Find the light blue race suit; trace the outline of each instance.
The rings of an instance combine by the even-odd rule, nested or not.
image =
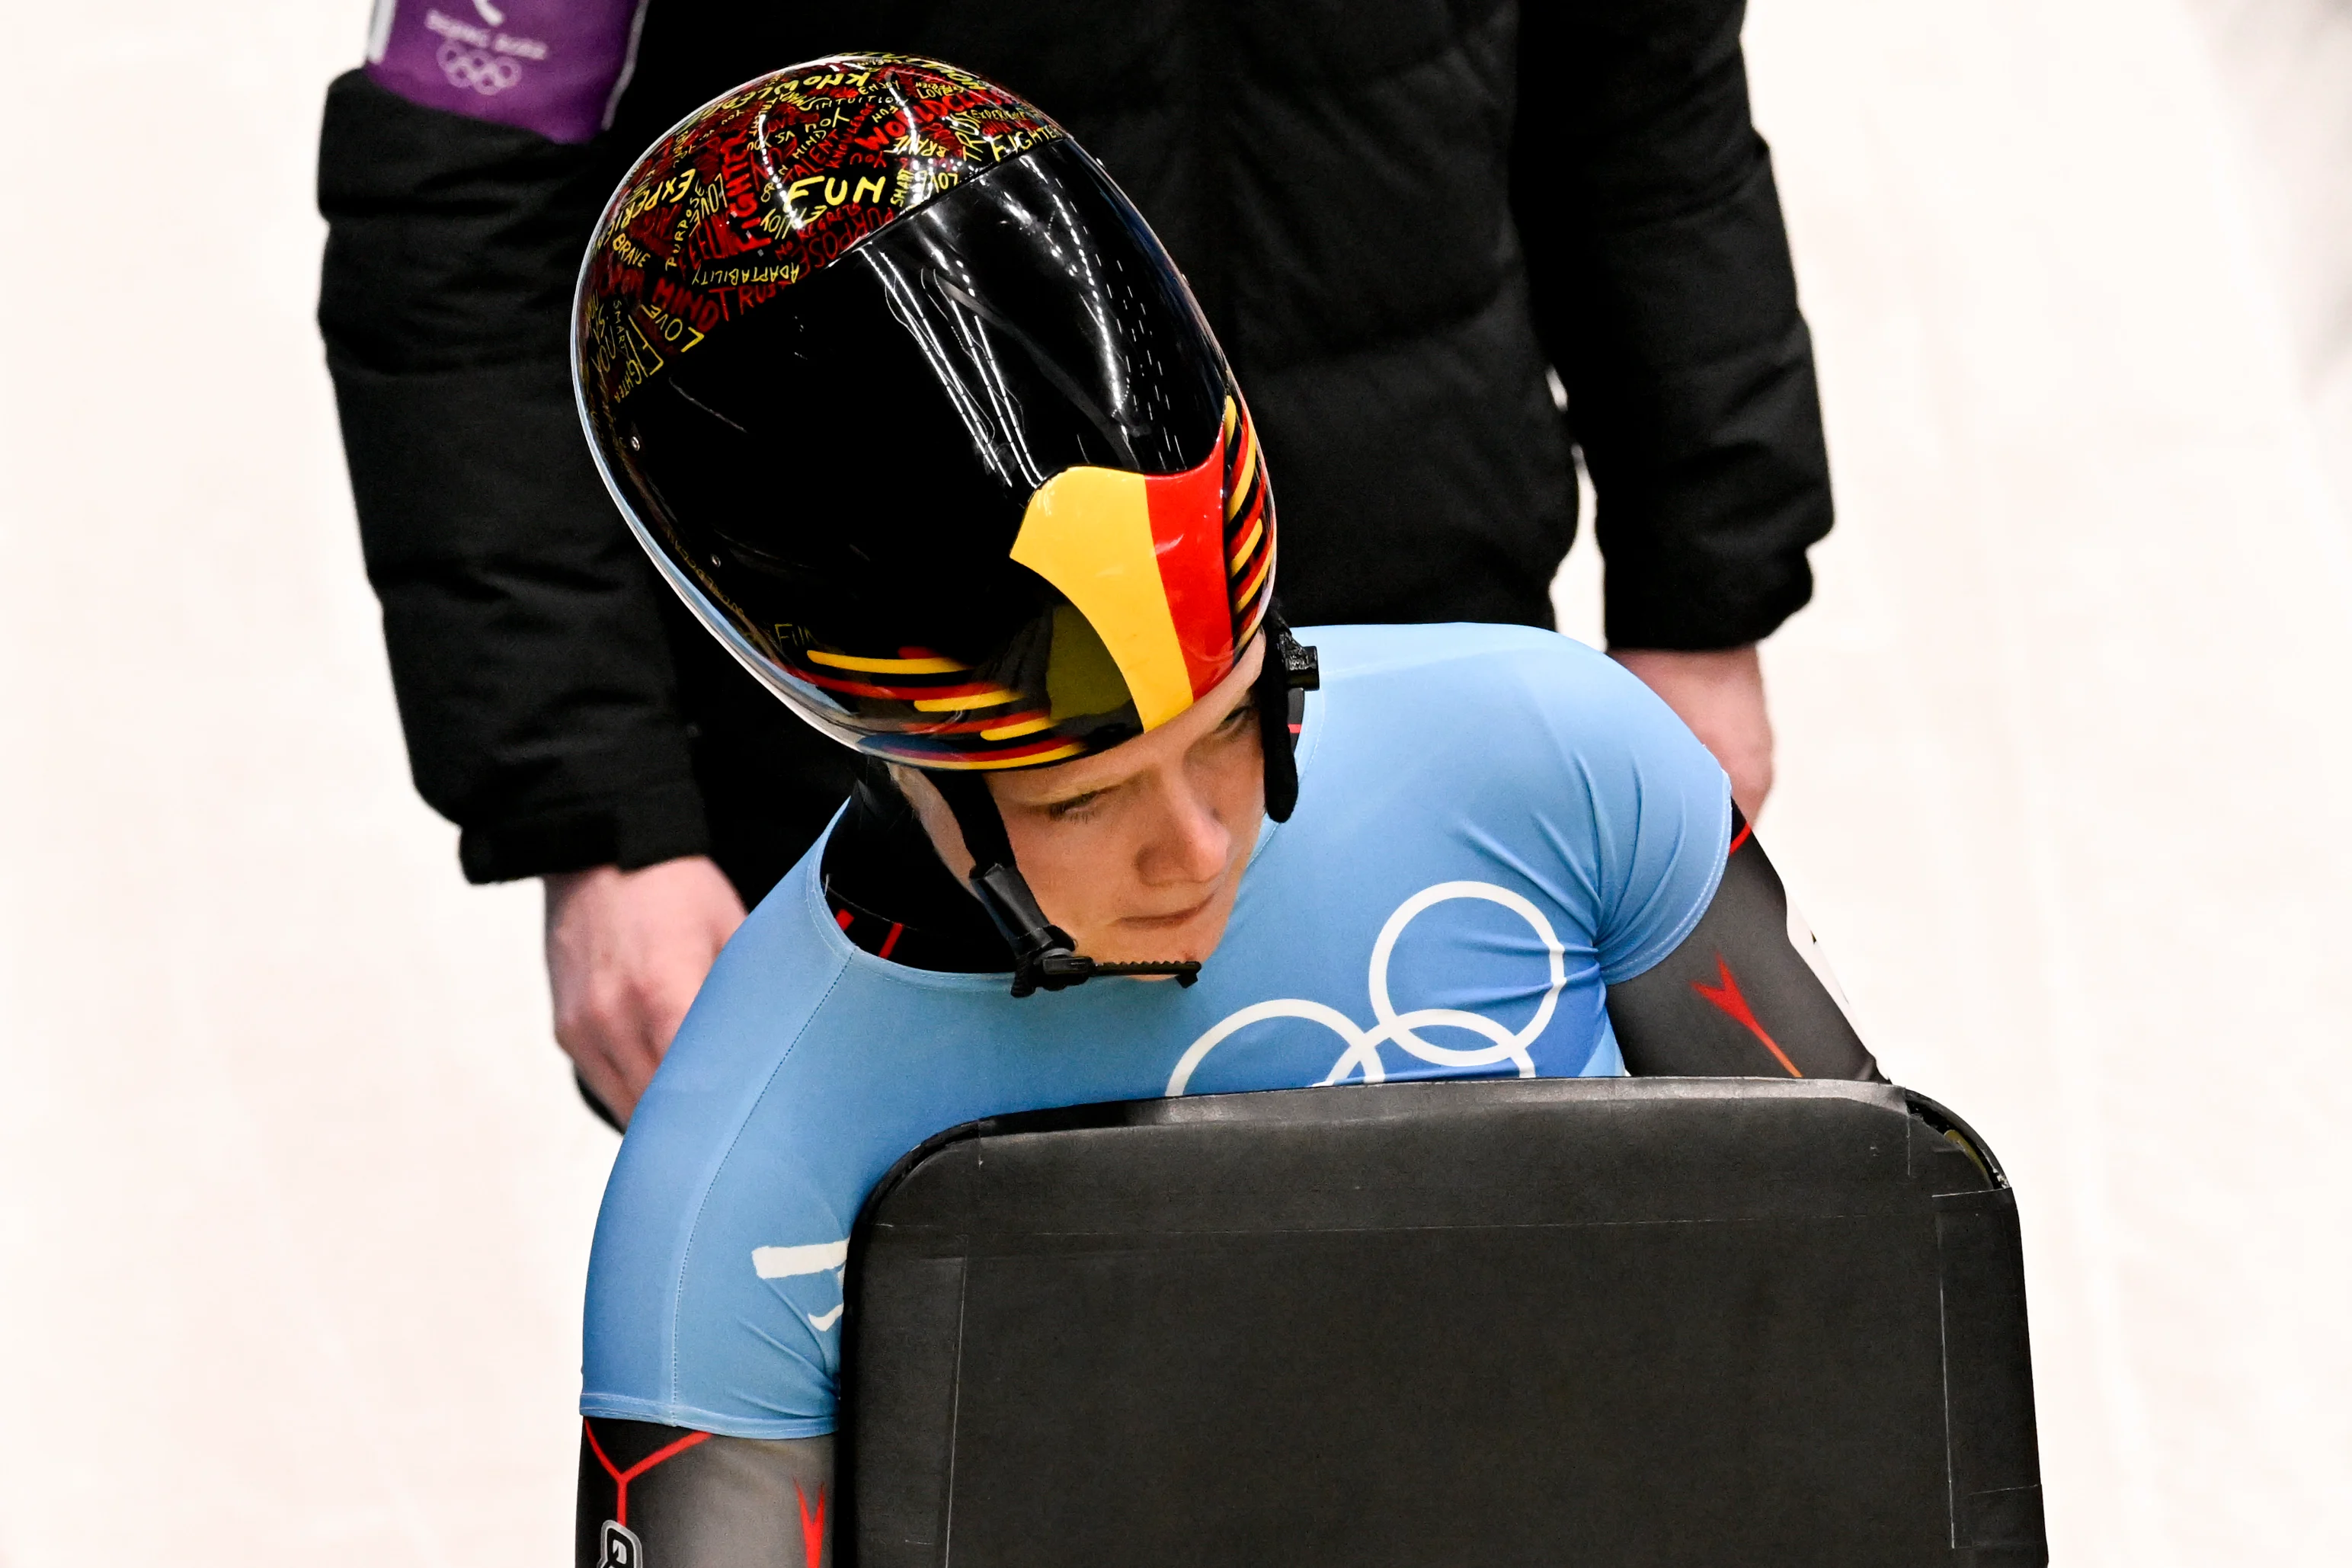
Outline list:
[[[916,971],[857,950],[837,928],[822,896],[820,842],[745,922],[720,957],[635,1115],[613,1172],[596,1232],[587,1300],[583,1413],[758,1439],[814,1437],[834,1430],[846,1242],[863,1199],[898,1158],[935,1133],[991,1114],[1139,1098],[1451,1076],[1610,1076],[1622,1073],[1603,987],[1633,978],[1674,951],[1708,907],[1725,864],[1732,816],[1725,773],[1672,711],[1620,666],[1564,637],[1524,627],[1456,625],[1313,628],[1297,635],[1320,649],[1322,689],[1308,698],[1298,748],[1301,797],[1288,823],[1264,825],[1227,931],[1193,987],[1117,978],[1015,1001],[1004,977]]]

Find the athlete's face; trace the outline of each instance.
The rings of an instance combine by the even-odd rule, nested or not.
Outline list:
[[[1251,688],[1265,657],[1260,637],[1219,686],[1175,720],[1107,752],[1051,767],[996,773],[989,779],[1019,866],[1045,915],[1071,935],[1079,952],[1104,962],[1206,960],[1223,936],[1264,812],[1263,757]],[[942,798],[921,776],[894,769],[950,870],[966,877],[972,862]]]

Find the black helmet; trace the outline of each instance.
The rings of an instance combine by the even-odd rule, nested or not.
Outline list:
[[[614,494],[676,588],[753,672],[804,718],[859,750],[930,770],[1044,765],[1112,746],[1175,717],[1227,675],[1270,603],[1276,545],[1271,496],[1244,403],[1183,281],[1142,220],[1094,161],[1042,113],[997,87],[933,61],[850,55],[763,77],[693,114],[643,157],[610,203],[580,281],[575,343],[583,416]]]
[[[904,57],[851,54],[793,68],[754,80],[691,114],[641,158],[605,208],[580,278],[573,333],[575,389],[597,463],[635,532],[683,599],[751,672],[807,721],[863,752],[934,772],[978,860],[973,878],[1027,970],[1047,927],[1022,884],[978,771],[1045,765],[1108,748],[1172,720],[1230,674],[1270,615],[1277,541],[1270,487],[1244,400],[1182,279],[1139,216],[1092,158],[1041,111],[1002,89],[942,63]],[[1297,790],[1290,759],[1289,689],[1312,682],[1311,660],[1278,634],[1257,696],[1267,744],[1267,809],[1285,817]]]

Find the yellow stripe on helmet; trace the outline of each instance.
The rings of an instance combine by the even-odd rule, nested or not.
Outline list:
[[[1155,729],[1189,709],[1194,697],[1157,560],[1143,475],[1083,466],[1058,474],[1032,496],[1010,557],[1039,574],[1084,614],[1121,672],[1144,730]]]
[[[933,699],[915,699],[912,705],[919,712],[949,712],[998,706],[1024,700],[1023,694],[1015,689],[1001,689],[976,695]]]
[[[1234,477],[1226,503],[1226,516],[1229,521],[1237,517],[1251,495],[1255,479],[1255,469],[1259,456],[1254,426],[1245,421],[1242,423],[1240,437],[1244,448],[1233,466]],[[1229,420],[1234,405],[1229,399],[1227,405]]]
[[[947,658],[885,658],[845,655],[810,648],[802,655],[814,663],[859,672],[907,675],[952,673],[969,670],[969,665]]]

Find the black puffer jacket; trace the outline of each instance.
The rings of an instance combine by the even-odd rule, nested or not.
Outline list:
[[[1284,596],[1292,620],[1550,619],[1546,587],[1575,530],[1571,437],[1545,382],[1557,365],[1598,491],[1612,641],[1648,648],[1727,647],[1764,637],[1809,595],[1804,548],[1828,530],[1831,509],[1811,359],[1766,151],[1750,125],[1736,0],[1515,5],[1507,0],[1187,0],[751,4],[745,0],[652,0],[634,79],[611,132],[581,148],[411,105],[353,72],[329,92],[320,201],[331,225],[320,308],[368,554],[419,789],[463,828],[464,868],[481,881],[712,850],[750,895],[783,871],[843,794],[846,762],[743,679],[656,584],[592,473],[572,410],[563,345],[576,260],[600,201],[637,151],[693,106],[761,70],[848,47],[929,53],[1002,80],[1058,117],[1127,188],[1184,268],[1253,402],[1282,508]]]

